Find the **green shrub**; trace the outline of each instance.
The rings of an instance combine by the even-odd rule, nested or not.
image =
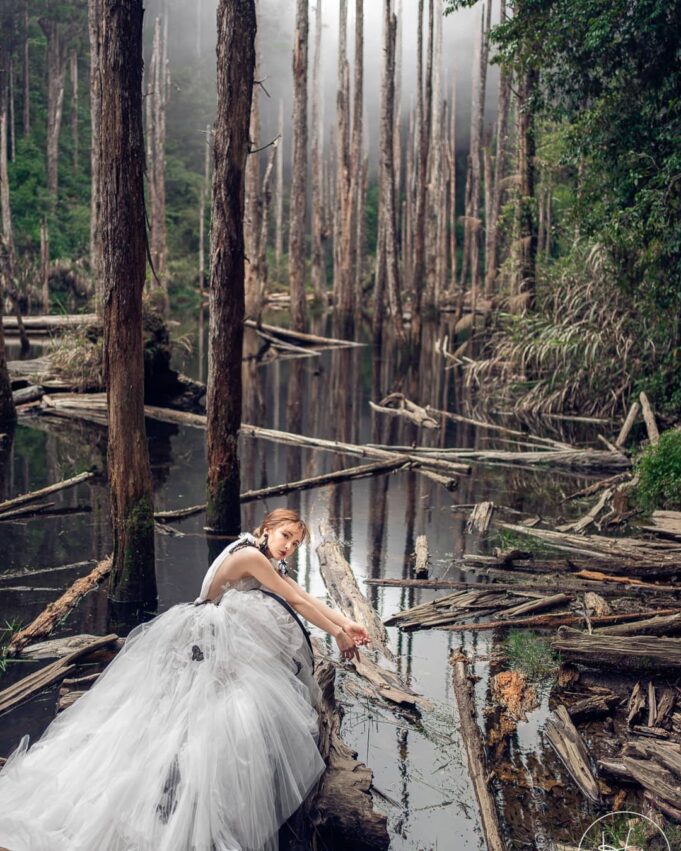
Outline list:
[[[552,682],[555,677],[561,662],[560,657],[551,647],[550,640],[531,630],[512,629],[503,643],[503,649],[508,661],[509,669],[521,671],[527,678],[531,682],[539,684]]]
[[[681,509],[681,430],[676,429],[663,432],[657,445],[650,445],[640,454],[635,465],[639,480],[636,494],[639,505],[647,511],[658,509]]]

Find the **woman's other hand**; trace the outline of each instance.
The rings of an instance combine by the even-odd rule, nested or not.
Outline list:
[[[337,644],[343,658],[349,661],[359,657],[358,651],[354,641],[348,634],[347,632],[343,630],[335,638]]]
[[[360,646],[368,644],[370,640],[369,635],[365,627],[358,623],[353,621],[351,621],[343,627],[348,636],[353,639],[355,645]]]

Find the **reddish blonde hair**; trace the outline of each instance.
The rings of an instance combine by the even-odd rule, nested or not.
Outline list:
[[[298,513],[294,509],[278,508],[265,515],[261,524],[253,533],[255,537],[261,537],[264,532],[268,529],[273,529],[286,523],[292,523],[298,525],[301,531],[301,544],[309,535],[309,531],[307,526]]]

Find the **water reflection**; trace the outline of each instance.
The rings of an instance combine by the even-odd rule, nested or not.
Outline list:
[[[489,544],[465,533],[465,514],[453,512],[451,507],[489,499],[526,513],[561,514],[561,497],[586,483],[581,475],[478,465],[470,477],[462,477],[453,493],[415,471],[401,471],[242,506],[242,527],[252,530],[265,511],[286,503],[298,508],[310,524],[314,539],[302,546],[293,569],[310,594],[324,595],[315,549],[318,523],[328,520],[342,541],[362,588],[382,616],[433,598],[434,591],[362,585],[363,578],[410,578],[416,537],[426,533],[432,558],[431,577],[472,578],[455,563],[464,552],[483,550]],[[425,431],[402,419],[371,412],[368,404],[398,390],[419,403],[456,411],[466,397],[458,375],[446,367],[435,343],[452,330],[446,321],[438,327],[424,326],[420,362],[416,365],[385,335],[380,352],[369,347],[326,350],[318,357],[257,359],[262,342],[248,329],[245,336],[243,419],[247,423],[351,443],[473,447],[494,445],[494,439],[466,424],[449,422],[441,430]],[[348,696],[345,737],[374,770],[376,787],[399,806],[391,811],[393,849],[440,848],[475,849],[481,847],[477,810],[469,785],[452,706],[448,653],[455,646],[484,657],[494,652],[499,637],[483,633],[391,632],[400,674],[413,688],[436,702],[438,710],[420,725]],[[112,550],[106,482],[100,478],[53,496],[56,508],[89,507],[89,511],[0,524],[4,557],[0,570],[2,617],[10,615],[28,621],[78,575]],[[0,492],[4,498],[39,487],[87,468],[105,469],[106,435],[103,428],[75,420],[31,417],[21,420],[13,439],[0,445]],[[178,508],[205,501],[205,436],[201,429],[147,421],[156,509]],[[205,540],[202,514],[172,523],[177,534],[156,535],[159,610],[194,597],[208,563],[225,542]],[[258,488],[360,463],[356,457],[242,437],[241,444],[242,489]],[[537,807],[521,811],[522,786],[505,786],[501,798],[507,822],[522,840],[540,833],[536,817],[546,798],[542,789],[532,791]],[[528,777],[533,763],[549,765],[557,777],[561,772],[537,734],[529,750],[511,737],[497,744],[514,777]],[[87,597],[65,623],[63,631],[105,633],[111,627],[104,589]],[[45,698],[12,714],[0,731],[0,752],[7,754],[25,727],[35,732],[48,720]],[[205,377],[205,316],[180,331],[193,335],[197,345],[175,365],[194,378]],[[21,581],[46,590],[16,591],[12,572],[74,566]],[[479,706],[490,705],[489,675],[497,669],[486,663],[477,666]],[[499,723],[492,714],[479,718],[488,736]],[[312,331],[331,333],[320,317]],[[357,337],[368,339],[367,329],[356,327]]]

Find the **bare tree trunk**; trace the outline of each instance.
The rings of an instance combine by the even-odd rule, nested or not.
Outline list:
[[[280,100],[279,107],[279,155],[277,159],[276,178],[275,232],[275,257],[277,268],[277,273],[280,273],[283,251],[283,215],[284,183],[284,117],[283,100]]]
[[[293,118],[293,172],[291,184],[289,242],[289,276],[291,299],[291,314],[294,330],[305,330],[307,318],[307,308],[305,294],[305,237],[306,191],[307,129],[307,67],[308,37],[308,7],[307,0],[296,0],[296,22],[293,61],[294,95]]]
[[[276,158],[278,151],[278,143],[274,142],[271,148],[262,184],[261,195],[261,203],[260,230],[256,262],[258,286],[255,319],[260,320],[268,282],[269,272],[267,258],[267,246],[269,234],[270,215],[272,194],[271,189],[271,180]]]
[[[398,261],[393,154],[394,150],[393,138],[394,120],[395,70],[395,47],[397,23],[396,15],[392,11],[392,0],[384,0],[384,61],[381,106],[381,132],[380,155],[381,183],[381,204],[383,208],[386,281],[389,306],[397,339],[402,342],[405,338],[402,309],[401,286]]]
[[[14,86],[14,64],[13,59],[10,59],[9,72],[9,89],[8,93],[9,103],[9,157],[10,161],[14,161],[16,156],[15,119],[14,101],[15,97]]]
[[[353,297],[351,257],[352,223],[350,138],[350,97],[349,66],[347,58],[347,0],[340,0],[337,108],[336,114],[337,118],[337,184],[336,203],[338,222],[338,237],[334,245],[337,258],[338,277],[334,281],[334,303],[337,313],[344,317],[350,316],[353,311],[352,295]]]
[[[457,227],[456,204],[456,80],[453,76],[452,82],[450,106],[450,122],[448,152],[450,204],[450,265],[451,273],[450,277],[452,293],[455,289],[457,276]]]
[[[3,241],[10,265],[11,272],[13,276],[14,264],[14,246],[8,170],[7,149],[7,127],[8,121],[7,98],[7,80],[2,80],[2,71],[0,70],[0,111],[0,215],[2,219],[2,233]]]
[[[74,174],[77,173],[79,162],[79,145],[78,122],[78,72],[77,51],[71,50],[69,65],[70,69],[71,91],[71,125],[72,147],[72,161]]]
[[[532,310],[535,300],[535,270],[537,247],[537,231],[534,217],[535,165],[536,146],[534,120],[531,99],[537,84],[537,72],[533,69],[529,69],[520,77],[518,93],[519,126],[518,151],[518,171],[520,179],[519,194],[519,267],[520,291],[527,294],[527,308]]]
[[[364,289],[365,251],[365,209],[368,181],[368,156],[364,156],[361,165],[361,177],[359,189],[356,199],[356,253],[355,276],[355,307],[357,312],[361,311]]]
[[[325,263],[322,234],[323,228],[323,211],[322,207],[323,179],[320,143],[321,127],[320,99],[321,77],[322,0],[317,0],[315,10],[315,25],[312,92],[312,132],[311,155],[312,191],[311,231],[312,243],[311,275],[313,290],[316,299],[321,301],[326,286],[325,277]],[[277,176],[283,169],[283,161],[281,155],[277,164]]]
[[[494,165],[494,177],[491,207],[486,213],[487,225],[489,237],[489,248],[486,260],[485,292],[488,297],[494,292],[497,273],[498,259],[498,226],[503,196],[503,181],[506,174],[506,162],[508,145],[509,125],[510,90],[511,77],[510,72],[505,65],[501,69],[497,124],[496,153]],[[500,23],[506,20],[505,0],[500,0]]]
[[[39,18],[40,25],[47,39],[47,71],[48,75],[47,98],[47,164],[48,192],[56,199],[58,187],[58,167],[59,139],[63,109],[66,66],[66,58],[67,40],[63,31],[64,24],[48,17]]]
[[[93,142],[91,146],[91,207],[90,230],[90,267],[94,278],[95,294],[95,302],[97,313],[101,315],[103,300],[102,253],[100,218],[101,201],[99,189],[99,164],[98,160],[99,150],[98,145],[93,141],[99,138],[99,118],[101,110],[101,76],[99,64],[99,40],[100,36],[99,7],[97,0],[88,0],[88,27],[90,51],[90,90],[91,134]]]
[[[3,320],[4,306],[4,287],[0,285],[0,425],[4,428],[16,421],[17,417],[6,360]],[[0,272],[0,284],[3,284],[2,279],[3,275]],[[0,246],[0,251],[5,250],[3,246]]]
[[[23,106],[22,104],[23,133],[25,137],[30,136],[30,91],[29,40],[28,36],[29,28],[28,0],[24,0],[24,6],[23,21],[24,25],[23,36],[22,66]]]
[[[346,211],[347,219],[345,225],[349,258],[348,263],[348,306],[357,314],[362,296],[358,288],[357,268],[361,249],[358,241],[361,237],[358,227],[358,217],[362,214],[363,158],[363,89],[364,67],[364,0],[355,0],[354,88],[350,153],[350,178],[349,203]]]
[[[258,247],[259,243],[262,203],[260,193],[260,154],[253,152],[260,147],[260,108],[259,87],[256,83],[252,97],[249,134],[251,152],[246,161],[244,232],[246,262],[245,267],[245,308],[247,317],[254,318],[259,314],[258,295],[260,285],[257,266]],[[256,57],[255,78],[259,77],[260,38],[256,35]]]
[[[143,167],[144,151],[142,124],[142,0],[119,0],[114,8],[107,0],[97,0],[100,38],[98,42],[98,66],[101,79],[99,133],[92,143],[98,146],[99,185],[101,194],[102,249],[104,288],[104,369],[108,408],[108,467],[114,540],[113,561],[109,592],[111,600],[129,603],[153,604],[157,597],[154,563],[154,531],[152,486],[144,420],[144,374],[142,320],[142,299],[146,262]]]
[[[217,84],[218,106],[215,128],[213,173],[213,214],[211,230],[211,279],[210,283],[209,368],[207,392],[207,445],[208,467],[207,524],[210,528],[226,533],[238,532],[240,527],[240,476],[238,452],[238,434],[241,422],[243,325],[244,315],[244,176],[249,147],[249,130],[255,62],[256,13],[254,0],[220,0],[217,12]]]
[[[420,338],[422,296],[425,287],[426,267],[425,245],[426,211],[426,198],[430,134],[432,111],[432,64],[434,33],[434,8],[433,0],[429,0],[429,24],[428,57],[423,88],[421,114],[417,111],[417,125],[415,129],[419,134],[418,158],[416,164],[417,173],[416,188],[416,200],[414,220],[413,271],[412,336],[415,341]],[[422,45],[422,22],[423,0],[419,0],[419,34]],[[422,51],[419,50],[418,60],[419,68],[417,87],[421,90],[421,79]]]
[[[161,291],[160,305],[164,312],[168,309],[166,272],[167,254],[166,225],[165,166],[166,111],[169,83],[169,74],[167,56],[167,16],[162,25],[161,18],[157,17],[154,23],[152,55],[150,67],[150,81],[151,91],[148,90],[147,118],[149,183],[151,208],[150,225],[150,253],[155,279],[152,285]]]
[[[48,315],[50,311],[49,282],[49,259],[50,255],[49,244],[49,235],[47,222],[42,220],[40,230],[40,272],[43,312]]]
[[[425,305],[430,309],[434,309],[439,300],[441,269],[441,259],[438,255],[440,243],[440,222],[442,215],[441,179],[442,175],[442,68],[442,0],[434,0],[434,30],[433,55],[428,57],[433,69],[433,89],[431,113],[431,131],[429,143],[431,154],[428,161],[427,192],[426,263]]]
[[[198,272],[199,290],[203,294],[205,287],[205,208],[209,190],[210,172],[210,150],[211,130],[210,125],[206,125],[206,132],[205,156],[204,161],[204,174],[200,197],[199,224],[199,268]]]
[[[394,146],[393,157],[394,161],[396,210],[401,210],[402,186],[402,155],[401,134],[402,112],[402,70],[403,48],[403,0],[399,0],[397,11],[397,26],[395,56],[395,116],[393,136]],[[402,272],[403,278],[407,276],[403,267]],[[404,241],[404,234],[401,234],[401,240]]]

